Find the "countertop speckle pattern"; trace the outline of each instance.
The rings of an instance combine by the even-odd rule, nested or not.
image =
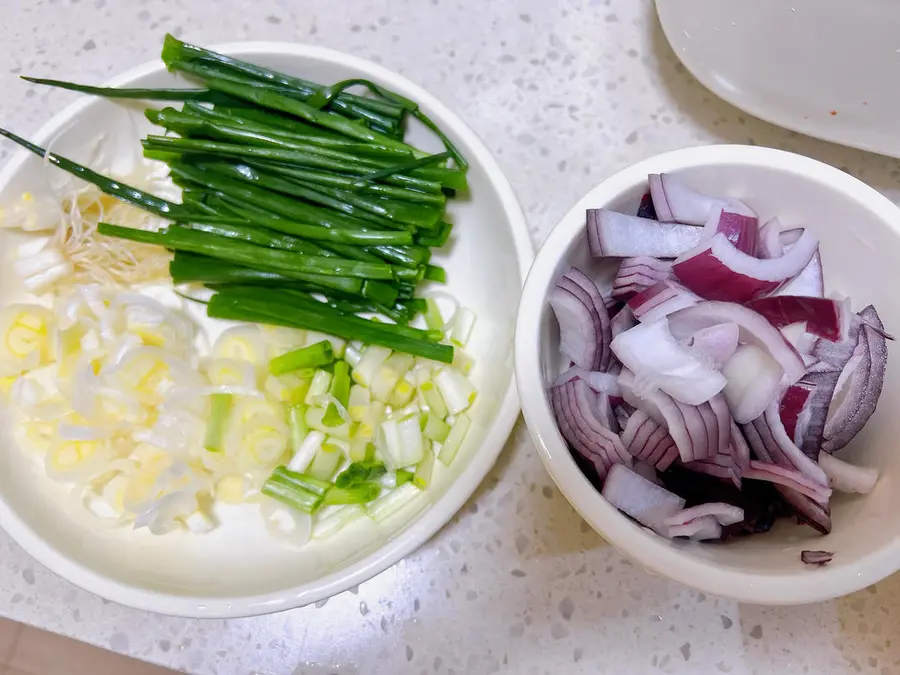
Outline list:
[[[552,484],[520,422],[495,469],[461,513],[419,552],[353,591],[306,609],[251,620],[199,621],[159,617],[107,603],[53,576],[0,533],[0,612],[12,618],[193,674],[248,675],[478,673],[608,673],[612,674],[891,673],[900,672],[899,576],[835,602],[800,608],[762,608],[716,599],[649,575],[612,550],[575,514]],[[157,56],[165,30],[203,44],[250,39],[302,41],[340,49],[380,62],[425,86],[463,116],[497,156],[522,201],[536,245],[577,197],[616,169],[662,151],[711,142],[755,143],[794,150],[843,168],[896,199],[900,196],[900,165],[894,160],[820,142],[765,124],[716,99],[688,75],[665,42],[650,1],[602,0],[390,0],[228,0],[30,0],[10,1],[0,11],[0,119],[3,125],[29,134],[75,95],[30,86],[15,76],[28,73],[97,82]],[[4,143],[0,159],[12,150]]]

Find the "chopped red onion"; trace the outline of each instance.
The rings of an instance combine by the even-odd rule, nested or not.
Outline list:
[[[686,348],[679,344],[669,332],[667,319],[663,318],[653,323],[643,323],[617,336],[611,343],[613,352],[623,365],[633,371],[637,379],[643,386],[661,389],[678,401],[691,405],[698,405],[707,401],[725,386],[726,380],[720,373],[703,363]]]
[[[738,347],[732,357],[725,362],[721,371],[727,382],[722,392],[732,415],[737,423],[742,424],[748,423],[762,415],[770,402],[777,399],[782,386],[783,370],[767,352],[755,345],[746,344]]]
[[[801,553],[801,561],[806,564],[822,566],[832,561],[834,555],[832,552],[821,550],[803,550]]]
[[[767,351],[782,368],[791,384],[801,379],[806,370],[802,357],[777,329],[758,313],[736,304],[724,302],[705,302],[671,314],[668,318],[670,330],[676,339],[684,341],[699,330],[723,323],[734,323],[738,325],[741,343],[756,345]]]
[[[618,436],[609,428],[612,412],[601,409],[601,405],[609,408],[608,400],[593,393],[583,380],[574,380],[550,389],[550,399],[561,433],[575,451],[592,464],[601,480],[605,477],[612,464],[623,462],[631,463],[631,457],[625,450]]]
[[[698,304],[702,299],[673,280],[663,280],[650,287],[639,292],[629,299],[628,304],[632,311],[634,316],[643,323],[655,321],[681,309]]]
[[[817,463],[805,454],[796,446],[788,435],[780,418],[778,401],[773,401],[766,409],[764,417],[754,422],[756,427],[762,435],[761,424],[765,425],[777,447],[779,452],[773,452],[773,448],[767,446],[776,463],[781,465],[793,467],[810,479],[821,485],[827,485],[827,477]]]
[[[666,427],[659,424],[641,410],[636,410],[629,418],[621,437],[623,445],[630,454],[661,471],[666,470],[679,455],[677,448]]]
[[[739,250],[750,255],[755,255],[759,233],[758,219],[753,215],[746,215],[738,213],[719,207],[714,207],[711,211],[704,227],[704,238],[711,238],[717,234],[722,234]]]
[[[635,326],[637,322],[630,308],[626,305],[621,308],[611,319],[611,336],[613,338]]]
[[[610,318],[605,303],[595,282],[580,270],[572,266],[563,276],[579,286],[590,297],[596,317],[600,322],[599,344],[598,348],[600,352],[598,366],[595,370],[605,371],[608,367],[611,354],[609,346],[611,339]]]
[[[883,324],[874,309],[870,305],[861,314],[864,322],[859,334],[859,346],[862,355],[858,365],[850,377],[843,399],[827,420],[823,432],[825,440],[822,446],[823,451],[830,453],[842,448],[854,438],[865,425],[874,413],[882,391],[887,363],[887,343],[883,334]]]
[[[830,341],[836,342],[846,335],[849,325],[849,314],[844,303],[825,298],[779,295],[749,301],[746,306],[762,315],[778,328],[799,322],[806,322],[806,331]]]
[[[668,536],[668,527],[664,525],[665,519],[683,509],[685,500],[641,476],[622,464],[616,464],[610,470],[602,489],[602,494],[610,504],[640,523],[664,536]]]
[[[797,296],[824,297],[824,278],[820,252],[817,249],[810,261],[796,277],[788,282],[777,291],[776,295],[783,294]],[[803,232],[802,227],[795,230],[790,230],[792,241],[785,246],[785,251],[799,239]],[[782,244],[786,243],[784,236],[782,236]],[[787,232],[781,234],[787,235]]]
[[[738,348],[739,338],[739,327],[733,323],[723,323],[700,330],[693,334],[688,340],[687,344],[694,352],[700,355],[716,368],[721,368],[724,363],[729,360]]]
[[[649,287],[660,281],[671,278],[672,274],[672,263],[647,256],[638,256],[624,259],[613,282],[613,295],[618,297],[620,289],[636,286]]]
[[[649,191],[643,195],[643,196],[636,214],[639,217],[654,220],[658,220],[656,212],[653,206],[652,197]]]
[[[767,259],[758,259],[739,250],[722,234],[717,234],[710,240],[680,255],[673,264],[673,270],[676,276],[687,288],[708,299],[745,303],[753,299],[774,291],[787,281],[798,275],[811,260],[818,247],[818,240],[808,230],[789,251],[779,258]]]
[[[684,509],[666,519],[665,524],[669,526],[683,525],[698,518],[705,517],[714,517],[719,524],[725,526],[741,522],[744,518],[744,512],[742,508],[723,502],[711,502]]]
[[[784,247],[779,237],[782,227],[778,217],[773,217],[762,226],[759,231],[759,240],[757,246],[757,256],[761,258],[768,259],[780,257],[784,252]]]
[[[812,395],[815,389],[812,385],[802,382],[790,386],[783,395],[779,406],[779,415],[786,432],[795,445],[802,446],[802,440],[811,416],[810,404]]]
[[[673,538],[685,537],[696,541],[700,541],[721,538],[722,532],[722,527],[715,517],[711,516],[704,516],[695,519],[685,524],[670,526],[668,529],[668,537]]]
[[[859,467],[843,461],[827,453],[822,452],[819,457],[819,464],[827,476],[829,485],[834,489],[841,492],[868,494],[872,491],[879,477],[879,471],[873,468]]]
[[[662,258],[673,258],[694,247],[699,243],[702,229],[677,223],[664,223],[622,214],[604,209],[588,209],[587,214],[588,241],[591,255],[595,257],[619,257],[648,256]]]
[[[700,420],[699,431],[696,424],[697,418],[692,415],[691,420],[694,436],[688,431],[687,422],[681,408],[676,403],[668,394],[659,389],[643,392],[639,395],[635,390],[635,375],[628,368],[623,368],[619,376],[619,383],[622,390],[623,397],[629,404],[651,416],[658,423],[665,426],[676,444],[682,461],[691,461],[694,456],[694,449],[695,439],[698,445],[702,442],[701,451],[706,452],[705,428]]]
[[[800,519],[821,533],[828,534],[831,530],[832,524],[827,504],[822,504],[806,495],[799,492],[785,485],[774,483],[775,487],[788,504],[792,506]],[[756,453],[765,462],[771,463],[772,459],[754,425],[748,424],[743,427],[744,435]]]
[[[650,174],[648,178],[653,204],[660,221],[667,222],[674,221],[696,225],[703,225],[707,220],[713,207],[725,207],[729,205],[729,200],[705,195],[694,190],[670,174]]]
[[[749,468],[743,471],[742,478],[749,479],[762,480],[789,488],[822,504],[827,504],[831,494],[831,489],[826,486],[821,485],[810,479],[797,470],[772,463],[756,460],[752,460]]]
[[[808,402],[809,418],[804,431],[801,448],[807,456],[819,458],[828,411],[839,376],[839,372],[808,372],[804,379],[804,383],[813,386],[813,391]]]
[[[601,392],[610,396],[621,397],[621,391],[618,384],[618,377],[614,374],[587,370],[578,366],[573,366],[559,375],[553,384],[554,386],[563,384],[577,378],[584,380],[592,390],[599,393]]]
[[[599,367],[600,360],[599,347],[601,326],[592,304],[586,304],[581,297],[568,289],[557,286],[549,294],[548,301],[556,317],[560,331],[560,351],[569,359],[580,366],[590,370]]]
[[[820,338],[806,330],[806,321],[789,324],[781,328],[780,331],[785,338],[804,358],[804,362],[813,363],[818,360],[811,356],[808,362],[806,357],[810,356],[814,350],[816,345]]]

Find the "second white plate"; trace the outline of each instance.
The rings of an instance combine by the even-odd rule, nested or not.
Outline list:
[[[900,137],[896,117],[900,104],[900,88],[894,86],[900,73],[900,6],[895,0],[858,0],[852,3],[836,0],[655,0],[663,30],[677,56],[700,82],[726,101],[759,118],[808,135],[881,154],[900,157]]]

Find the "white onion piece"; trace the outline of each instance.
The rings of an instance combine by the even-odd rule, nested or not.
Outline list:
[[[689,538],[695,541],[700,541],[720,538],[722,534],[722,527],[714,516],[703,516],[681,525],[669,526],[668,531],[669,537],[673,538],[684,537]]]
[[[677,400],[690,405],[698,405],[707,401],[725,387],[726,381],[722,375],[699,360],[687,349],[679,344],[670,333],[667,320],[663,318],[653,323],[644,323],[617,336],[611,344],[612,350],[624,366],[633,371],[637,380],[647,380],[651,387],[658,387]]]
[[[674,221],[696,225],[703,225],[709,217],[710,213],[714,207],[726,207],[730,204],[728,199],[709,196],[694,190],[676,177],[670,174],[649,174],[648,180],[654,208],[660,221],[665,222]]]
[[[647,256],[639,256],[623,259],[612,285],[612,297],[623,299],[631,296],[637,288],[646,289],[661,281],[671,278],[672,274],[672,263]]]
[[[738,325],[741,343],[756,345],[767,351],[782,368],[791,384],[801,379],[807,370],[801,356],[779,331],[775,328],[761,315],[737,304],[724,302],[704,302],[669,315],[669,328],[676,339],[685,340],[698,331],[711,326],[724,323],[734,323]]]
[[[859,467],[840,460],[830,454],[824,452],[819,455],[819,465],[828,477],[828,483],[833,489],[843,492],[869,494],[874,487],[879,477],[879,471],[873,468]]]
[[[787,281],[799,275],[812,258],[818,247],[818,239],[808,230],[789,251],[779,258],[769,259],[756,258],[738,249],[722,234],[716,234],[709,242],[705,242],[679,256],[673,264],[673,273],[687,288],[708,299],[744,303],[757,297],[774,291]]]
[[[602,495],[611,504],[624,513],[663,536],[667,536],[668,530],[664,523],[666,519],[683,509],[685,500],[662,487],[648,480],[621,464],[615,464],[610,470],[602,489]]]
[[[711,502],[688,508],[681,511],[666,519],[665,524],[671,526],[684,525],[697,518],[706,517],[712,517],[722,525],[726,526],[741,522],[744,518],[744,512],[742,508],[723,502]]]
[[[722,392],[735,421],[740,424],[745,424],[762,415],[769,403],[776,399],[780,390],[783,372],[780,366],[762,349],[754,345],[741,345],[724,364],[721,371],[727,382]]]
[[[701,241],[702,229],[678,223],[665,223],[623,214],[605,209],[587,209],[587,234],[591,255],[595,257],[624,257],[647,256],[661,258],[673,258],[694,247]]]
[[[738,347],[740,330],[735,323],[724,323],[699,330],[690,337],[687,344],[693,352],[705,359],[707,363],[719,369],[734,354]]]

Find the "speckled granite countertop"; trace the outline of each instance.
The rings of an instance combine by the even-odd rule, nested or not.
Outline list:
[[[554,488],[520,422],[495,469],[463,511],[421,551],[355,590],[302,610],[249,620],[197,621],[159,617],[110,604],[75,588],[37,565],[6,536],[0,533],[0,612],[15,619],[191,673],[229,675],[483,673],[734,673],[890,674],[900,672],[900,595],[900,575],[836,602],[801,608],[759,608],[716,599],[648,575],[620,556],[587,527]],[[756,143],[798,151],[847,170],[895,198],[900,198],[900,166],[896,161],[808,139],[750,118],[707,93],[675,60],[648,0],[389,0],[147,0],[6,0],[0,10],[0,119],[5,127],[32,132],[73,96],[33,87],[15,78],[21,71],[97,82],[157,56],[164,30],[205,44],[246,39],[302,41],[344,50],[382,63],[425,86],[464,117],[496,155],[522,201],[537,245],[575,199],[616,169],[662,151],[710,142]]]

